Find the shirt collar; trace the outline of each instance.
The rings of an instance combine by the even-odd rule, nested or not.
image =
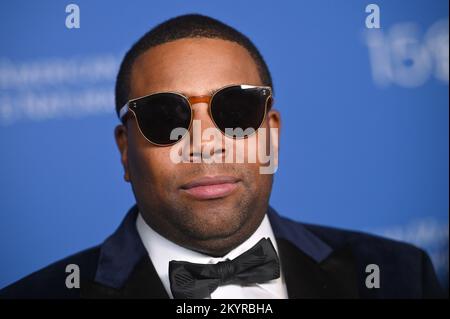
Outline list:
[[[170,285],[168,267],[171,260],[185,261],[193,263],[212,264],[228,259],[233,259],[245,252],[255,245],[261,238],[269,238],[278,254],[278,249],[275,237],[270,224],[269,218],[266,214],[261,223],[254,233],[245,241],[222,257],[212,257],[183,247],[169,240],[162,236],[149,226],[139,213],[136,222],[136,227],[144,245],[160,278],[164,286],[171,297]],[[274,280],[267,283],[258,284],[259,287],[268,291],[275,296],[283,297],[283,279],[281,273],[280,280]]]

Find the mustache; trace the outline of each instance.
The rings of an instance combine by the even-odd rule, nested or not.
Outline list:
[[[213,163],[209,164],[205,163],[178,163],[183,172],[183,176],[191,176],[196,177],[194,176],[211,175],[226,175],[239,176],[244,174],[246,170],[243,165],[241,165],[234,163]]]

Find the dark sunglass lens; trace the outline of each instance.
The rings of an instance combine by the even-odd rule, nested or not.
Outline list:
[[[226,88],[218,92],[214,96],[211,106],[211,114],[216,124],[221,131],[226,134],[235,137],[244,137],[250,135],[258,129],[262,123],[265,115],[265,106],[267,99],[270,95],[270,91],[266,88],[246,86],[234,86]]]
[[[137,102],[136,113],[139,126],[142,132],[147,139],[154,143],[164,145],[172,144],[179,140],[183,136],[176,136],[176,139],[171,139],[171,131],[177,128],[189,129],[191,118],[191,110],[187,100],[179,95],[171,93],[159,93],[142,99]]]

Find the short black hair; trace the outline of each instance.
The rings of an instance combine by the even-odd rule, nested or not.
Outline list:
[[[188,14],[172,18],[158,25],[149,31],[144,35],[131,47],[122,60],[116,81],[115,93],[116,111],[118,116],[121,107],[129,100],[130,90],[131,70],[134,62],[140,55],[155,46],[180,39],[189,38],[213,38],[231,41],[236,43],[247,49],[256,64],[262,84],[273,88],[271,75],[267,65],[259,51],[249,38],[240,32],[222,22],[210,17],[198,14]]]

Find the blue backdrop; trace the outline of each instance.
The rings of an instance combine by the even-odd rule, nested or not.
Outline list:
[[[122,56],[135,40],[156,24],[176,15],[197,12],[217,18],[235,27],[250,37],[262,52],[273,74],[276,104],[282,116],[280,167],[276,175],[271,204],[281,213],[297,220],[371,232],[410,242],[428,250],[444,284],[448,283],[449,145],[448,0],[376,1],[380,11],[380,29],[367,29],[365,7],[372,1],[347,0],[313,1],[205,1],[201,0],[155,1],[76,1],[80,11],[80,28],[67,28],[66,23],[68,1],[42,1],[1,1],[0,10],[0,287],[67,255],[100,242],[115,229],[134,200],[129,183],[125,183],[112,131],[118,122],[114,112],[114,80]]]

